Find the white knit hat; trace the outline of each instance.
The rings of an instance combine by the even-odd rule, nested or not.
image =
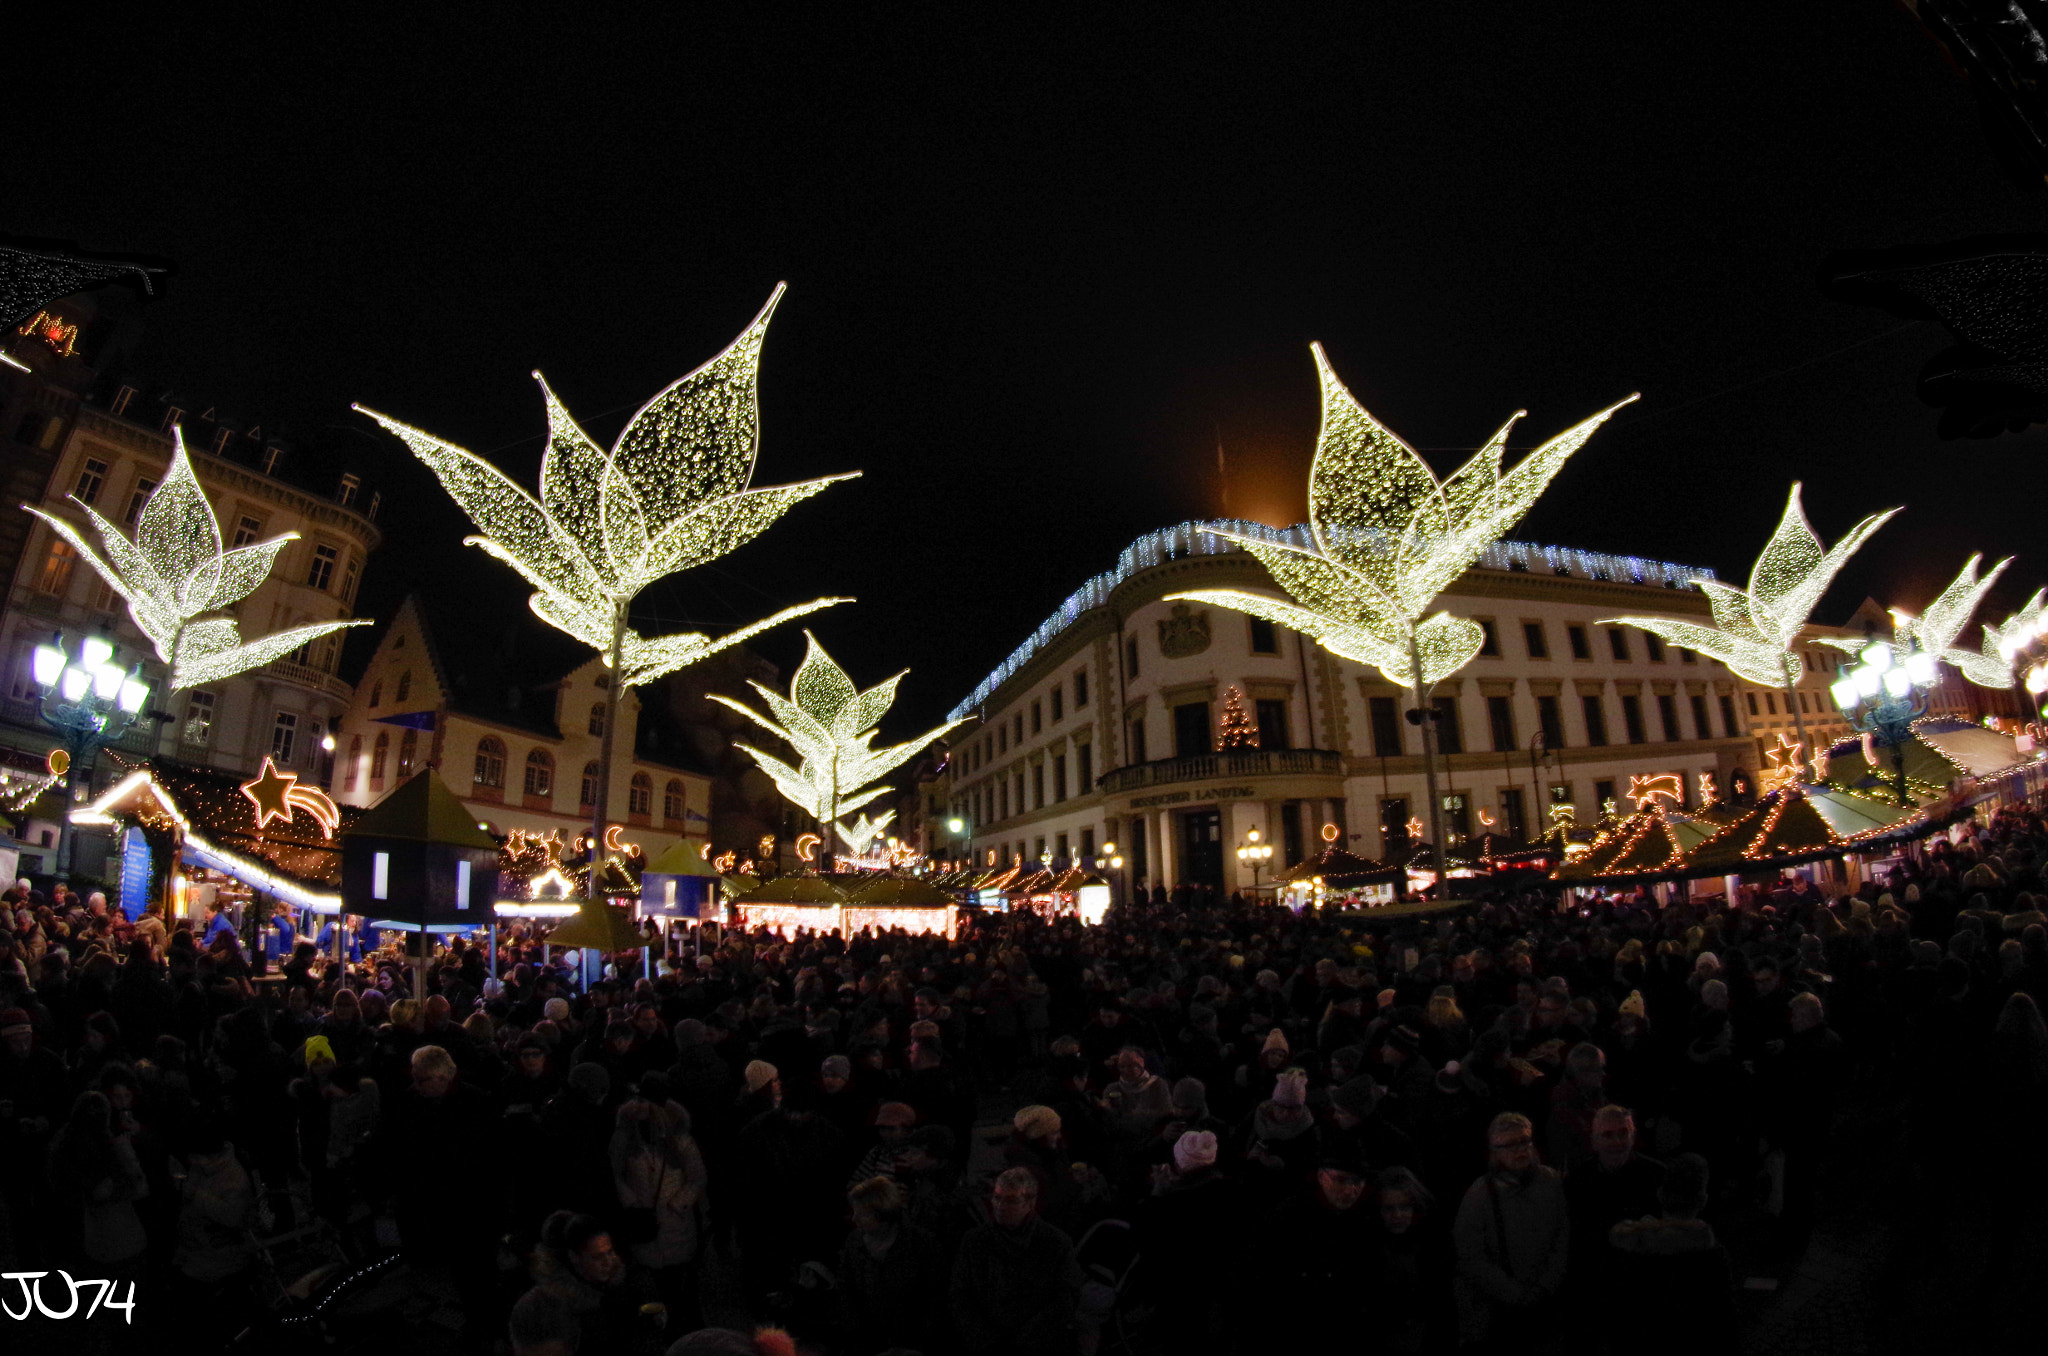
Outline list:
[[[1182,1134],[1174,1143],[1173,1155],[1176,1168],[1183,1173],[1212,1166],[1216,1160],[1218,1152],[1218,1140],[1211,1131],[1191,1130]]]

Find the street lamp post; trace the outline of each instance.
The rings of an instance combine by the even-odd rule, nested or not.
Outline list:
[[[112,662],[117,648],[98,635],[81,638],[75,657],[66,654],[61,631],[50,644],[36,646],[32,658],[32,674],[39,691],[38,715],[45,725],[62,737],[66,754],[64,812],[59,819],[55,880],[69,883],[75,839],[68,815],[82,788],[88,787],[97,752],[104,745],[119,739],[131,728],[147,704],[152,686],[141,677],[139,663],[125,672]]]
[[[1094,861],[1095,870],[1099,873],[1114,871],[1119,873],[1119,878],[1125,865],[1124,858],[1116,853],[1116,844],[1112,841],[1105,841],[1096,855]],[[1119,883],[1126,884],[1126,889],[1119,893],[1119,899],[1128,899],[1127,884],[1120,880]]]
[[[1902,807],[1911,807],[1904,770],[1904,747],[1911,736],[1911,723],[1927,712],[1923,692],[1937,681],[1935,657],[1919,649],[1916,641],[1907,641],[1903,656],[1881,642],[1866,647],[1861,654],[1861,662],[1847,669],[1831,686],[1832,697],[1853,730],[1871,736],[1890,751],[1894,770],[1894,790]]]
[[[1236,853],[1240,862],[1250,864],[1254,877],[1254,897],[1256,898],[1259,887],[1259,873],[1262,865],[1271,858],[1273,849],[1270,844],[1262,843],[1260,831],[1256,829],[1248,830],[1246,843],[1237,848]]]

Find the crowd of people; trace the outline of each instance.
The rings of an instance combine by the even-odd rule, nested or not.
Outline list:
[[[1834,899],[1798,881],[1731,901],[1502,892],[1466,910],[1401,923],[1142,894],[1095,927],[1023,913],[968,916],[957,936],[697,933],[648,974],[578,986],[527,937],[508,938],[498,961],[459,938],[438,955],[421,993],[395,953],[333,964],[306,942],[275,969],[228,926],[122,916],[103,901],[15,886],[0,935],[0,1147],[11,1264],[129,1281],[196,1340],[228,1341],[267,1295],[265,1236],[315,1226],[358,1266],[389,1253],[449,1285],[472,1348],[525,1356],[756,1351],[1088,1353],[1111,1341],[1164,1352],[1244,1350],[1328,1332],[1392,1353],[1622,1349],[1732,1351],[1738,1321],[1724,1220],[1750,1214],[1769,1222],[1747,1267],[1785,1272],[1815,1225],[1845,1105],[1898,1106],[1914,1157],[1933,1166],[2029,1126],[2048,1087],[2047,827],[2038,810],[2014,809],[1923,844],[1884,879]]]

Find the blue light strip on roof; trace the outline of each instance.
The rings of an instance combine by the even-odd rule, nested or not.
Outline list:
[[[1090,579],[1075,592],[947,716],[954,721],[972,713],[1062,631],[1085,613],[1106,605],[1110,593],[1134,575],[1174,559],[1189,556],[1233,554],[1241,549],[1218,534],[1219,529],[1314,551],[1315,546],[1306,524],[1283,529],[1241,520],[1186,522],[1145,535],[1120,553],[1115,568]],[[1695,580],[1716,578],[1710,568],[1520,542],[1494,542],[1484,551],[1475,567],[1503,571],[1572,575],[1583,578],[1684,588]]]

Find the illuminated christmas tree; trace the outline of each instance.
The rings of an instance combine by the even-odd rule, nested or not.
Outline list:
[[[1233,685],[1227,689],[1225,703],[1219,718],[1218,744],[1221,749],[1252,748],[1257,747],[1257,725],[1246,711],[1241,692]]]

